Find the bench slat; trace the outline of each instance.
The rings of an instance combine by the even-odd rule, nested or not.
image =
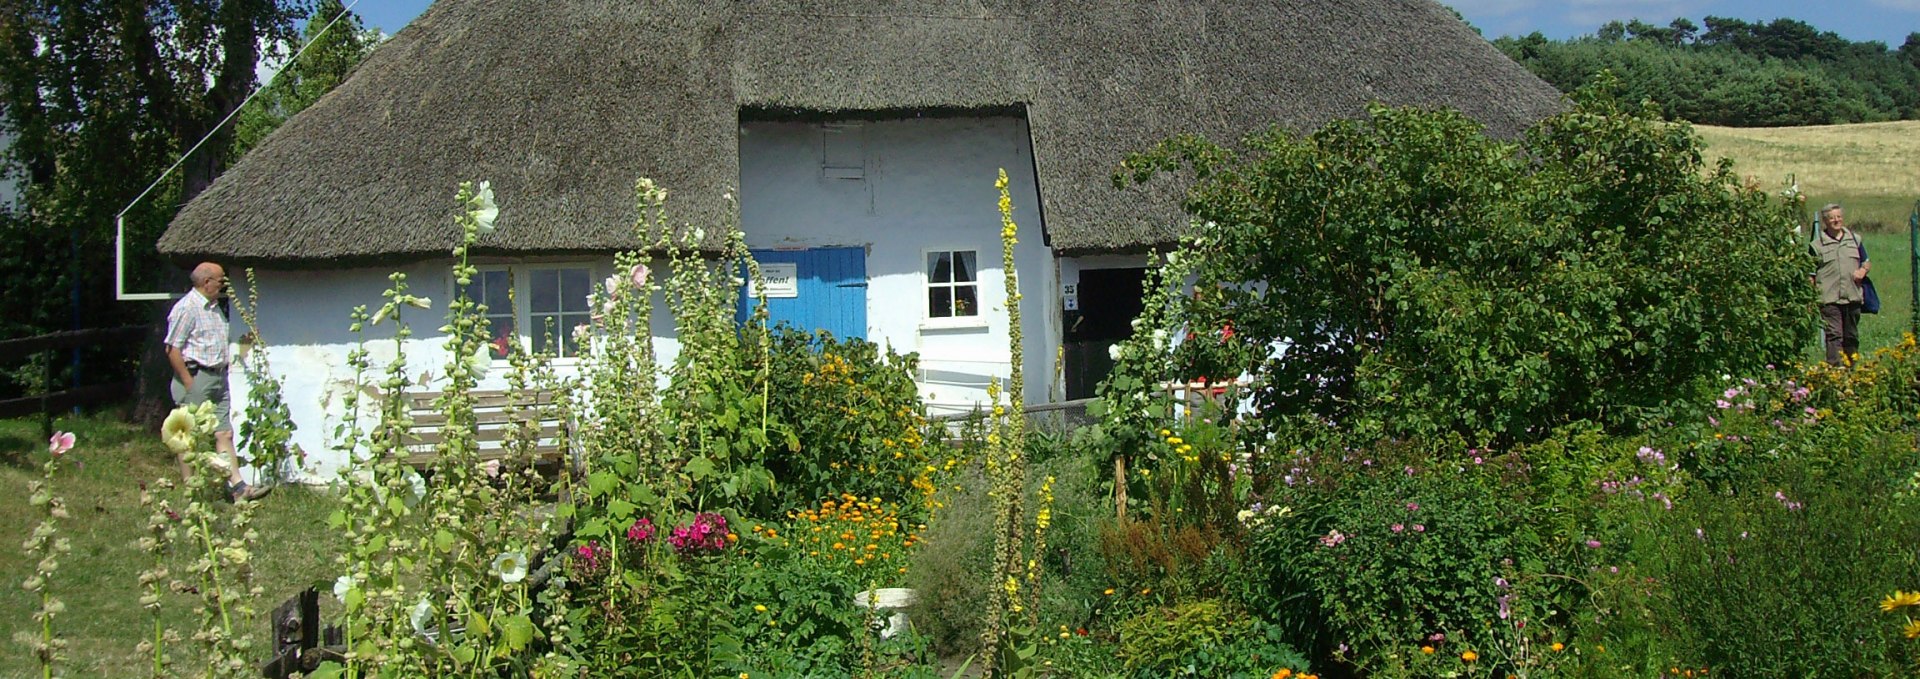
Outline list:
[[[474,391],[469,393],[476,408],[500,408],[515,402],[522,406],[541,405],[556,403],[556,394],[550,391],[541,391],[516,395],[503,391]],[[408,392],[409,408],[416,412],[434,412],[434,401],[441,397],[440,392]]]
[[[503,410],[477,410],[474,414],[476,424],[483,426],[507,424],[510,420],[508,411]],[[436,412],[420,412],[412,415],[414,428],[425,427],[429,428],[443,426],[448,420],[447,414]],[[522,421],[558,422],[559,418],[548,413],[528,408],[516,413]]]
[[[543,445],[535,448],[533,452],[536,459],[543,462],[553,462],[563,457],[566,449],[557,445]],[[424,467],[433,464],[437,457],[437,453],[430,451],[412,453],[408,458],[408,462],[411,466]],[[505,448],[485,448],[478,451],[476,456],[478,460],[482,462],[505,459],[509,453]]]
[[[446,440],[445,432],[438,429],[424,431],[417,429],[409,433],[407,445],[412,446],[436,445]],[[516,428],[507,426],[482,428],[474,432],[476,441],[484,442],[505,441]],[[551,423],[540,426],[536,431],[539,440],[553,439],[562,430],[558,424]]]

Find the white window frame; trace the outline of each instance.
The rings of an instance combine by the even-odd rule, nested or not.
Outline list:
[[[964,246],[924,248],[920,257],[921,289],[919,297],[922,318],[921,327],[927,329],[954,329],[983,328],[988,326],[989,320],[985,311],[986,304],[980,262],[980,249]],[[969,284],[975,288],[975,308],[973,315],[940,317],[933,316],[931,307],[927,300],[928,292],[937,287],[953,288]],[[973,253],[974,260],[973,281],[964,283],[954,282],[936,283],[931,280],[932,272],[928,264],[932,256],[942,253],[963,253]]]
[[[587,274],[589,292],[597,288],[603,268],[598,261],[557,260],[553,261],[533,261],[475,265],[476,274],[503,271],[507,272],[512,289],[514,333],[521,344],[530,349],[533,344],[533,313],[530,307],[532,274],[537,271],[584,270]],[[578,356],[556,356],[553,360],[554,366],[571,366],[577,364]],[[448,300],[455,299],[460,292],[458,280],[450,276]],[[565,336],[573,330],[566,327],[555,327],[556,339],[564,350]],[[498,368],[509,364],[508,358],[494,357],[491,367]],[[497,313],[490,310],[489,315],[507,315]],[[538,330],[545,333],[544,325]]]

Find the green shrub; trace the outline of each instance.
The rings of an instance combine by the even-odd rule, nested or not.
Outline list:
[[[1589,420],[1628,430],[1705,375],[1746,374],[1799,353],[1813,326],[1807,256],[1791,239],[1796,207],[1741,185],[1729,165],[1706,167],[1694,132],[1612,100],[1595,87],[1577,96],[1575,106],[1534,126],[1519,143],[1495,140],[1460,112],[1375,107],[1361,120],[1336,122],[1304,137],[1277,132],[1249,137],[1245,156],[1196,138],[1179,138],[1125,162],[1137,181],[1185,167],[1198,178],[1184,205],[1195,222],[1179,256],[1209,294],[1175,320],[1199,327],[1229,317],[1238,338],[1255,346],[1289,346],[1261,367],[1260,417],[1270,423],[1308,415],[1353,431],[1406,437],[1454,433],[1471,440],[1533,440],[1566,423]]]
[[[1118,657],[1128,672],[1141,677],[1190,676],[1219,677],[1267,677],[1283,667],[1300,671],[1307,668],[1304,658],[1280,641],[1277,632],[1271,634],[1265,624],[1214,599],[1202,599],[1165,608],[1150,609],[1122,623],[1119,627]]]
[[[913,618],[916,628],[931,638],[935,647],[942,655],[965,655],[978,649],[980,639],[982,618],[992,583],[981,575],[990,570],[992,558],[992,512],[986,496],[984,479],[973,468],[956,478],[955,490],[942,494],[944,506],[931,517],[920,548],[913,556],[908,573],[910,586],[915,589],[917,597]]]
[[[917,629],[928,636],[939,653],[946,656],[964,656],[978,649],[983,614],[992,582],[981,575],[990,570],[993,544],[991,506],[978,467],[969,467],[948,480],[938,508],[928,522],[908,570],[908,578],[918,597],[912,618]],[[1113,506],[1096,479],[1092,453],[1075,451],[1055,453],[1030,473],[1034,493],[1043,479],[1054,478],[1051,526],[1043,564],[1039,616],[1040,630],[1095,628],[1106,613],[1110,598],[1102,592],[1110,585],[1095,541]]]
[[[1294,642],[1326,653],[1338,646],[1345,661],[1392,677],[1422,645],[1487,654],[1493,647],[1551,643],[1552,629],[1562,621],[1555,604],[1564,598],[1564,582],[1548,576],[1555,571],[1547,541],[1538,532],[1519,457],[1482,455],[1457,462],[1420,447],[1381,445],[1326,460],[1302,453],[1287,471],[1293,484],[1276,487],[1270,503],[1249,512],[1249,562],[1266,568],[1266,591],[1240,595],[1264,617],[1282,624]]]
[[[928,459],[922,433],[928,423],[914,378],[918,358],[882,350],[878,345],[856,338],[839,339],[825,333],[812,335],[784,327],[773,333],[768,409],[772,417],[787,426],[793,435],[784,449],[777,446],[768,456],[767,466],[779,481],[780,508],[791,509],[845,492],[865,497],[879,496],[892,500],[908,500],[902,494]]]
[[[1795,446],[1781,446],[1776,458],[1767,449],[1743,451],[1760,459],[1737,485],[1722,491],[1691,494],[1671,511],[1647,508],[1635,520],[1634,550],[1620,559],[1662,585],[1661,595],[1650,599],[1651,624],[1657,629],[1681,630],[1677,661],[1701,663],[1729,676],[1895,676],[1910,671],[1917,656],[1899,637],[1899,627],[1873,606],[1879,597],[1920,580],[1920,560],[1912,546],[1920,543],[1920,504],[1901,494],[1920,460],[1912,448],[1912,434],[1872,437],[1859,447],[1829,450],[1830,455],[1814,456]],[[1821,423],[1813,429],[1845,427]]]

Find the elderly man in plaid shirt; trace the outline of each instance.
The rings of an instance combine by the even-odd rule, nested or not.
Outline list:
[[[197,266],[190,275],[192,289],[175,304],[169,314],[165,350],[176,377],[172,385],[172,396],[177,404],[190,406],[212,401],[217,419],[215,436],[217,455],[214,465],[226,471],[229,495],[236,501],[257,499],[270,491],[270,487],[250,487],[239,473],[230,416],[231,406],[227,376],[230,365],[228,320],[218,301],[228,282],[224,270],[217,264],[207,262]]]

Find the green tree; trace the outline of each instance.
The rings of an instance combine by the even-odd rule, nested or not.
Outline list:
[[[1374,107],[1363,120],[1337,122],[1302,138],[1276,132],[1250,138],[1241,154],[1189,136],[1126,160],[1135,180],[1185,168],[1197,179],[1184,204],[1196,225],[1181,255],[1196,263],[1197,287],[1229,317],[1240,336],[1286,349],[1257,366],[1261,418],[1338,422],[1343,428],[1392,436],[1450,433],[1493,442],[1525,441],[1561,424],[1588,419],[1628,429],[1640,425],[1701,378],[1750,371],[1797,355],[1814,322],[1804,249],[1792,241],[1796,207],[1739,184],[1727,163],[1707,168],[1692,130],[1591,88],[1577,94],[1575,108],[1536,125],[1519,143],[1494,140],[1459,112]]]
[[[154,310],[114,302],[113,246],[116,213],[203,136],[208,142],[126,217],[130,254],[155,241],[176,208],[199,193],[226,167],[233,128],[216,126],[253,91],[260,44],[290,39],[304,0],[0,0],[0,124],[14,140],[3,156],[6,172],[22,184],[22,208],[0,219],[0,279],[11,293],[0,297],[0,337],[71,327],[112,325],[149,319]],[[178,270],[150,254],[127,263],[131,288],[149,290],[173,283]],[[130,361],[131,347],[108,350],[102,359]]]
[[[231,158],[237,160],[288,119],[302,111],[341,83],[378,44],[381,39],[379,32],[365,27],[358,15],[346,10],[339,0],[322,0],[308,18],[303,31],[304,52],[284,65],[271,81],[241,112],[237,120],[236,139],[230,152]],[[289,58],[298,45],[283,46]]]
[[[1663,114],[1699,123],[1740,126],[1825,124],[1913,118],[1920,115],[1920,41],[1898,52],[1877,41],[1854,42],[1795,20],[1755,23],[1708,15],[1704,32],[1687,18],[1676,18],[1664,28],[1641,20],[1605,23],[1594,36],[1552,42],[1537,34],[1495,39],[1496,47],[1561,90],[1571,92],[1606,70],[1620,77],[1626,97],[1658,101]]]

